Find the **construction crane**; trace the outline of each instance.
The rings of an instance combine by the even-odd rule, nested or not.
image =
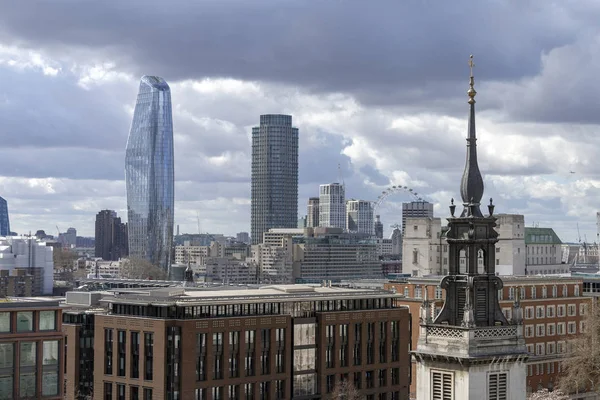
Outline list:
[[[402,226],[398,224],[394,224],[389,226],[392,228],[395,229],[401,229]]]
[[[577,238],[579,243],[581,243],[581,240],[580,231],[578,223],[577,224],[577,230],[578,236]]]

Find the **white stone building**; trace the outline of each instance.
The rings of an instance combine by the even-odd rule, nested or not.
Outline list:
[[[343,184],[337,183],[320,185],[319,200],[319,227],[338,228],[345,229],[346,225],[346,213],[345,188]]]
[[[355,200],[353,199],[346,202],[346,230],[351,233],[360,233],[370,235],[374,235],[374,219],[373,206],[372,202],[363,200]]]
[[[47,244],[34,237],[20,236],[11,236],[7,237],[0,237],[0,269],[11,271],[15,269],[29,269],[34,278],[33,281],[33,291],[34,295],[47,295],[52,294],[53,290],[54,267],[53,260],[53,248],[45,245]]]

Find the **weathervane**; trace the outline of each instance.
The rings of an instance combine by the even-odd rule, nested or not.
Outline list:
[[[470,55],[470,58],[468,64],[470,68],[470,77],[473,77],[473,68],[475,65],[473,61],[473,55]]]
[[[467,93],[468,93],[469,98],[468,103],[470,104],[474,104],[475,102],[474,97],[475,97],[477,93],[474,88],[474,81],[473,68],[475,65],[473,61],[473,55],[470,55],[470,58],[468,64],[470,68],[470,87]]]

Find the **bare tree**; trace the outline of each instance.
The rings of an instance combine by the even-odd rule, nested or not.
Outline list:
[[[90,392],[86,394],[80,390],[79,389],[75,395],[75,399],[78,400],[93,400],[93,391],[91,390],[88,391]]]
[[[362,400],[365,398],[353,384],[353,383],[347,380],[343,380],[337,382],[330,396],[330,399],[357,400]]]
[[[592,309],[588,311],[584,321],[584,331],[577,337],[568,341],[568,351],[562,365],[565,370],[558,383],[558,388],[565,393],[583,393],[587,391],[592,391],[600,393],[600,307],[592,305]]]
[[[120,275],[122,278],[135,279],[145,279],[162,280],[167,279],[167,272],[157,266],[153,265],[149,260],[131,257],[130,258],[123,260],[120,269]]]
[[[557,390],[551,392],[547,389],[543,389],[538,391],[531,394],[526,400],[568,400],[568,396],[562,392]]]

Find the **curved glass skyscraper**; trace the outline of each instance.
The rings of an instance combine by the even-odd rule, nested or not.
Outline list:
[[[174,210],[174,159],[172,114],[170,88],[163,78],[152,76],[143,76],[141,80],[132,123],[126,149],[125,171],[127,192],[129,256],[146,259],[167,272],[170,268],[170,254],[173,238]]]

